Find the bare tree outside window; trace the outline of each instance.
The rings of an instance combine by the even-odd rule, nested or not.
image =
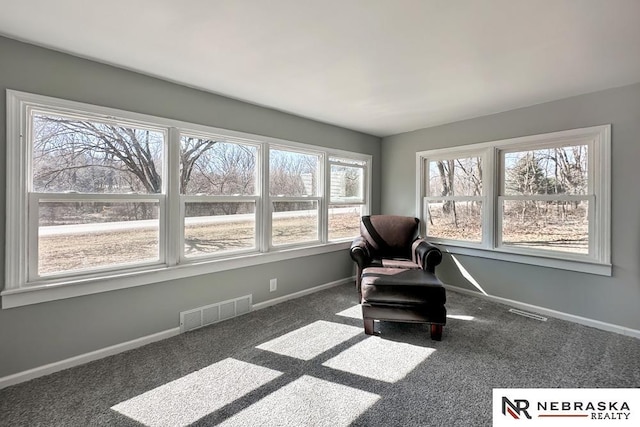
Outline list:
[[[588,127],[428,150],[416,153],[418,197],[416,201],[416,211],[421,217],[424,236],[451,248],[451,253],[461,253],[544,266],[607,275],[611,274],[611,124]]]
[[[319,159],[316,155],[300,153],[282,150],[272,149],[269,156],[270,170],[269,192],[273,196],[317,196],[317,176],[319,164]]]
[[[588,149],[586,145],[576,145],[505,153],[503,162],[505,174],[503,209],[503,243],[512,246],[575,252],[580,253],[588,253],[588,178]]]
[[[271,198],[272,219],[271,223],[272,233],[271,239],[273,245],[283,245],[318,240],[319,221],[318,175],[320,164],[320,159],[318,155],[271,148],[269,156],[269,191]]]
[[[234,195],[251,195],[255,194],[257,150],[255,146],[245,145],[215,140],[182,136],[181,141],[181,194]]]
[[[258,146],[227,141],[222,138],[207,138],[184,135],[180,138],[181,150],[181,194],[191,197],[184,205],[184,253],[186,257],[199,256],[238,250],[246,250],[255,248],[256,232],[256,199],[251,197],[256,194]]]
[[[33,113],[32,118],[32,190],[43,195],[37,205],[38,223],[38,272],[42,275],[143,262],[152,262],[159,257],[159,205],[157,199],[137,200],[124,200],[121,196],[133,194],[153,195],[162,193],[165,132],[149,128],[119,124],[107,121],[85,120],[63,115]],[[58,195],[55,201],[47,201],[47,194]]]
[[[49,274],[69,270],[100,268],[115,264],[158,259],[161,199],[164,194],[164,167],[167,131],[139,124],[130,124],[114,119],[82,117],[51,112],[43,113],[35,111],[31,114],[32,191],[41,195],[42,201],[38,202],[39,236],[39,274]],[[232,250],[254,249],[256,241],[256,206],[260,191],[258,187],[258,145],[233,141],[223,137],[190,135],[185,133],[180,136],[179,191],[189,201],[183,201],[185,256],[197,256]],[[285,244],[318,240],[320,199],[318,195],[320,155],[273,148],[269,152],[269,191],[272,196],[287,198],[272,203],[273,244]],[[341,166],[341,189],[342,198],[361,198],[363,181],[362,168]],[[338,224],[347,215],[351,220],[360,209],[340,207],[331,211],[331,224]],[[340,229],[340,236],[355,232],[351,226]],[[148,198],[131,199],[130,195],[142,195]]]
[[[429,236],[457,240],[463,240],[480,241],[482,234],[481,220],[482,208],[482,157],[462,157],[459,158],[429,161],[428,168],[429,174],[427,212],[429,222],[427,227]]]
[[[127,193],[134,192],[154,194],[162,192],[162,168],[164,137],[162,132],[94,121],[81,120],[48,114],[41,115],[35,114],[33,118],[33,187],[35,191],[46,192],[61,192],[68,191],[92,193]]]

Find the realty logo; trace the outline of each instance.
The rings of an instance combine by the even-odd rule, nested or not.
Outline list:
[[[529,405],[529,401],[524,399],[514,399],[513,402],[506,397],[502,395],[502,414],[506,416],[508,414],[515,419],[520,419],[520,417],[524,415],[528,419],[532,419],[528,412]]]
[[[515,427],[519,426],[528,427],[607,427],[640,426],[640,388],[623,388],[617,389],[605,388],[565,389],[559,388],[553,389],[549,388],[529,389],[522,388],[504,389],[495,388],[492,395],[492,418],[494,427]]]

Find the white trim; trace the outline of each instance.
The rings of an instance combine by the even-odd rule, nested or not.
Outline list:
[[[435,243],[446,245],[451,252],[468,255],[608,276],[612,275],[611,254],[611,124],[555,132],[418,152],[416,154],[416,216],[422,220],[422,233],[427,236],[426,204],[428,200],[475,200],[471,196],[428,197],[428,161],[476,156],[482,157],[484,162],[483,181],[482,241],[478,242],[428,237]],[[585,254],[518,247],[502,244],[502,204],[504,200],[576,201],[589,200],[589,253]],[[584,195],[553,195],[511,196],[503,195],[504,174],[501,165],[505,152],[574,145],[576,144],[589,145],[589,193]]]
[[[538,134],[492,141],[462,145],[461,146],[420,151],[415,154],[419,157],[438,158],[448,159],[453,155],[473,153],[477,149],[500,148],[517,143],[535,143],[534,147],[543,147],[552,146],[560,141],[570,141],[570,144],[586,139],[593,138],[598,134],[604,130],[604,135],[610,135],[610,124],[598,125],[590,127],[573,129],[543,134]]]
[[[176,336],[180,334],[180,327],[170,329],[132,340],[62,360],[0,378],[0,389],[24,382],[80,365],[137,348],[141,347],[148,344]]]
[[[175,173],[169,173],[170,170],[179,170],[180,158],[180,134],[178,129],[170,126],[167,136],[168,143],[166,147],[165,159],[168,160],[164,162],[165,172],[165,176],[169,178],[164,180],[163,184],[166,197],[164,213],[165,211],[165,216],[160,218],[165,228],[166,234],[165,262],[169,265],[175,265],[181,262],[184,249],[184,223],[182,205],[180,194],[180,184],[179,174]]]
[[[7,90],[6,103],[7,114],[6,127],[6,158],[14,161],[6,161],[6,208],[5,243],[5,289],[18,288],[20,284],[25,282],[28,273],[26,262],[21,262],[28,258],[27,250],[28,245],[25,239],[27,227],[25,215],[27,203],[27,184],[26,179],[27,173],[26,144],[22,143],[25,139],[26,124],[21,121],[25,115],[24,111],[25,107],[18,96],[12,96],[11,92]],[[12,139],[17,137],[21,140],[17,142]]]
[[[168,267],[160,267],[141,271],[123,272],[107,277],[100,277],[82,280],[72,280],[68,282],[45,284],[1,291],[3,309],[5,309],[80,296],[180,279],[200,275],[303,257],[344,250],[350,248],[350,242],[346,241],[302,248],[297,248],[238,256],[233,258],[208,260],[199,262],[195,260],[191,263]]]
[[[366,199],[362,214],[369,213],[371,200],[371,164],[374,156],[369,155],[213,127],[23,92],[7,89],[6,93],[7,115],[7,193],[5,280],[0,286],[3,309],[159,282],[340,250],[347,248],[347,241],[327,243],[329,195],[328,189],[319,182],[316,196],[301,198],[281,198],[269,196],[269,153],[271,149],[316,156],[319,160],[318,179],[329,174],[325,168],[327,159],[337,157],[364,163]],[[165,136],[165,150],[163,194],[60,194],[32,193],[35,201],[39,196],[41,200],[158,200],[160,204],[160,258],[158,262],[107,270],[39,278],[37,274],[37,234],[26,230],[37,230],[37,215],[31,214],[32,224],[27,223],[30,160],[28,144],[20,143],[29,138],[28,110],[41,110],[79,117],[89,117],[98,121],[124,123],[161,131]],[[189,135],[218,136],[227,142],[254,145],[258,148],[258,164],[262,169],[256,178],[256,186],[262,190],[259,195],[241,196],[203,196],[200,200],[212,200],[255,201],[256,247],[248,252],[241,251],[195,257],[184,257],[184,226],[183,222],[184,204],[189,196],[179,196],[178,161],[179,138],[182,131]],[[316,201],[318,205],[318,237],[315,241],[301,242],[295,245],[271,245],[271,221],[272,201]],[[29,263],[33,271],[29,274]]]
[[[578,260],[568,259],[571,254],[567,253],[565,259],[561,259],[553,257],[544,257],[537,254],[536,255],[515,253],[511,250],[507,252],[500,249],[495,249],[491,250],[482,248],[473,248],[469,245],[461,246],[456,246],[449,243],[444,244],[433,240],[429,240],[441,246],[446,246],[441,248],[446,253],[463,255],[524,264],[592,274],[611,277],[612,275],[612,264],[600,264]]]
[[[330,288],[346,284],[351,282],[355,282],[355,276],[341,279],[321,285],[310,288],[290,294],[279,297],[255,304],[252,306],[252,310],[258,310],[266,308],[289,300],[295,299]],[[354,287],[355,290],[355,284]]]
[[[640,339],[640,330],[633,329],[626,327],[579,316],[542,307],[492,295],[486,295],[479,292],[445,284],[447,290],[466,294],[495,302],[549,316],[555,318],[591,327],[602,330]]]
[[[140,347],[158,341],[170,338],[178,335],[182,332],[180,327],[175,327],[164,331],[149,335],[94,351],[69,358],[0,378],[0,389],[27,381],[80,365],[109,356]],[[318,292],[327,289],[349,283],[355,281],[355,275],[347,278],[341,279],[269,300],[256,304],[250,305],[250,312],[269,307],[290,300],[298,298]],[[245,296],[237,299],[246,298]]]

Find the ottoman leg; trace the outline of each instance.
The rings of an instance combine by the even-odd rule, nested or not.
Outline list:
[[[431,339],[437,341],[441,341],[442,335],[443,327],[444,326],[435,324],[431,324],[430,327],[430,331]]]
[[[374,335],[374,319],[370,318],[363,318],[364,324],[365,335]]]

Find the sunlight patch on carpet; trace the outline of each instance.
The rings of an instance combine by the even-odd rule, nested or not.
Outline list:
[[[113,406],[112,409],[132,419],[150,427],[188,425],[236,400],[280,376],[281,372],[252,364],[228,358]]]
[[[412,345],[405,343],[387,340],[377,337],[368,337],[367,339],[356,344],[324,363],[323,366],[365,377],[390,383],[394,383],[402,379],[433,353],[436,349]]]
[[[310,360],[338,345],[362,333],[362,328],[320,320],[295,330],[258,346],[256,348],[291,357],[303,360]]]
[[[464,315],[459,315],[447,314],[447,318],[455,319],[460,320],[471,321],[475,319],[475,317],[474,316]]]
[[[371,406],[380,399],[379,395],[343,385],[334,383],[307,375],[303,376],[281,388],[221,423],[220,426],[247,426],[258,425],[267,417],[269,423],[261,425],[280,426],[296,426],[333,427],[348,426],[352,423]]]
[[[338,313],[336,313],[336,315],[346,317],[362,320],[363,319],[362,314],[362,309],[360,304],[354,306],[344,310]]]

